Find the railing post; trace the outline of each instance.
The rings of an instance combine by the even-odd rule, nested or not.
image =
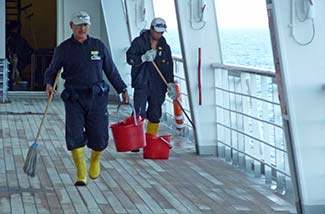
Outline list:
[[[247,88],[247,86],[245,86],[247,78],[248,78],[247,74],[244,73],[240,73],[240,83],[238,91],[241,93],[245,93]],[[248,111],[247,107],[248,99],[249,98],[241,96],[240,100],[241,104],[240,109],[241,112],[246,112]],[[248,142],[246,137],[242,135],[240,135],[239,144],[239,150],[245,152],[245,142]],[[243,132],[245,132],[245,126],[247,126],[247,124],[244,124],[247,122],[245,117],[242,114],[240,117],[240,123],[239,130]],[[239,165],[243,170],[246,166],[245,154],[241,153],[239,153]]]
[[[269,82],[268,82],[266,77],[261,77],[261,96],[268,99],[269,101],[269,95],[270,97],[269,90]],[[269,108],[269,104],[265,102],[263,102],[262,107],[262,119],[267,120],[267,122],[270,118],[270,112],[272,109],[272,114],[274,114],[273,108]],[[272,154],[270,146],[265,145],[264,148],[263,157],[266,163],[271,164],[271,156]],[[272,180],[272,171],[270,167],[266,165],[264,165],[264,169],[265,181],[267,184],[271,184]],[[271,127],[267,124],[263,124],[263,129],[262,127],[263,135],[263,139],[268,142],[271,142],[270,135],[270,131]],[[271,78],[271,83],[270,81],[272,92],[271,97],[273,97],[273,82]]]
[[[243,142],[243,136],[237,132],[234,132],[233,137],[233,145],[236,149],[240,151],[240,146]],[[241,96],[238,95],[234,95],[234,108],[232,108],[238,112],[242,112],[242,101]],[[234,117],[235,122],[235,126],[236,130],[243,130],[243,118],[239,114],[235,114]],[[242,93],[241,92],[241,79],[240,74],[237,78],[237,76],[235,77],[233,82],[234,84],[234,92]],[[241,153],[237,152],[239,151],[233,150],[233,165],[237,165],[236,166],[240,165],[239,154]]]
[[[285,146],[283,131],[281,128],[281,130],[275,127],[275,139],[274,137],[276,147],[280,148],[284,148]],[[285,171],[284,166],[284,161],[285,156],[283,152],[281,151],[276,150],[275,157],[276,166],[282,170]],[[278,172],[276,176],[277,184],[277,189],[280,193],[281,192],[285,189],[285,176],[282,174],[278,174]],[[274,116],[274,122],[280,124],[278,123],[282,123],[282,119],[281,114],[282,116],[280,109],[275,109]],[[278,100],[278,94],[274,94],[273,97],[277,102]]]
[[[231,150],[229,147],[231,144],[231,130],[227,129],[224,131],[223,140],[221,141],[225,142],[228,146],[225,147],[225,157],[226,161],[230,162],[231,160]],[[222,88],[229,90],[229,78],[228,71],[224,72],[222,72]],[[229,109],[230,100],[230,96],[229,93],[225,92],[224,91],[222,98],[222,106]],[[223,113],[224,124],[229,127],[231,127],[230,112],[228,112],[224,110]]]
[[[220,126],[217,126],[217,155],[218,157],[223,158],[225,157],[225,145],[219,142],[218,141],[224,142],[225,128]],[[223,78],[226,72],[219,69],[218,68],[215,72],[215,86],[218,87],[222,88],[223,86]],[[216,117],[217,123],[224,123],[224,115],[225,117],[223,110],[219,108],[216,108],[216,112],[217,118]],[[216,93],[216,97],[218,97],[218,99],[216,99],[216,104],[222,106],[224,101],[223,100],[224,92],[217,90]]]
[[[244,94],[250,94],[250,89],[251,75],[244,73],[243,76],[244,81],[243,82],[242,86],[242,90]],[[244,145],[245,143],[245,148],[244,152],[250,154],[252,154],[252,141],[249,137],[245,136]],[[245,162],[246,170],[249,172],[253,171],[252,170],[253,159],[247,156],[245,158]],[[245,112],[249,112],[250,106],[250,100],[248,97],[244,97],[243,100],[243,111]],[[250,127],[250,119],[246,117],[244,119],[244,133],[250,133],[251,128]]]
[[[252,130],[253,136],[259,139],[261,139],[261,125],[260,121],[254,120],[253,119],[252,126]],[[262,144],[258,143],[257,141],[253,140],[253,149],[254,157],[257,157],[258,160],[261,160],[262,154]],[[251,93],[250,95],[254,97],[258,97],[257,88],[257,75],[251,75],[251,80],[250,84],[251,88]],[[256,99],[251,98],[250,103],[251,101],[251,115],[257,118],[259,117],[259,113],[258,104]],[[254,170],[256,178],[261,176],[261,162],[259,161],[254,160]]]
[[[230,134],[229,136],[228,143],[229,147],[226,147],[226,160],[229,162],[235,163],[233,162],[238,160],[236,160],[236,157],[234,157],[234,149],[233,149],[236,139],[236,132],[235,132],[232,130],[230,130]],[[230,93],[227,93],[228,97],[228,102],[229,106],[225,108],[230,109],[235,109],[235,103],[234,94]],[[233,112],[229,111],[228,113],[229,117],[229,127],[233,129],[236,129],[235,115]],[[228,75],[228,90],[230,91],[234,91],[234,76],[229,75],[229,72]]]

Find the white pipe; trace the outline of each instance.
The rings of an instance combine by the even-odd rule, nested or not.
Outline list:
[[[295,25],[295,0],[291,0],[291,22],[289,26],[291,29],[291,35],[294,39],[295,37],[294,31]]]
[[[6,30],[5,32],[6,27],[5,24],[6,20],[5,9],[5,0],[0,0],[0,29],[3,29],[1,30],[0,31],[0,59],[4,59],[6,55],[5,50],[6,50],[5,45],[6,41],[5,38]]]

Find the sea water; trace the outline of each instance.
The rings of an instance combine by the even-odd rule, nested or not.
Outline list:
[[[220,29],[220,40],[223,62],[225,63],[246,66],[250,66],[260,68],[269,69],[273,70],[274,68],[272,52],[269,29]],[[168,32],[164,34],[166,38],[169,45],[171,46],[172,54],[177,56],[181,56],[181,51],[179,39],[179,34],[177,29],[168,29]]]

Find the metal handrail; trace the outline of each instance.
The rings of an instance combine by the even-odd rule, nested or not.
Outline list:
[[[214,87],[215,89],[226,92],[232,94],[246,97],[251,98],[264,102],[275,105],[280,105],[280,103],[270,101],[265,99],[250,95],[242,93],[240,93],[232,91],[219,87]]]
[[[271,164],[268,163],[263,160],[261,160],[253,156],[238,149],[234,147],[219,140],[217,140],[217,142],[222,144],[236,151],[237,152],[238,152],[245,155],[246,156],[250,157],[250,158],[263,164],[271,168],[284,175],[288,177],[291,177],[291,175],[282,170],[275,167]]]
[[[255,74],[268,77],[275,78],[276,76],[275,72],[271,70],[265,69],[257,68],[246,66],[240,66],[229,64],[214,63],[210,65],[212,66],[211,67],[215,69],[222,69],[230,71],[247,73],[251,74]]]
[[[283,126],[278,124],[274,123],[261,119],[257,117],[252,116],[248,114],[243,113],[238,111],[233,110],[229,108],[225,108],[225,107],[218,105],[214,105],[217,107],[226,111],[227,111],[237,114],[253,119],[257,121],[259,121],[273,126],[277,127],[281,129],[283,129]]]
[[[187,80],[185,78],[178,75],[174,75],[174,78],[177,79],[184,81]]]
[[[283,149],[277,147],[265,141],[248,134],[246,134],[246,133],[228,126],[218,122],[216,122],[216,124],[221,126],[225,128],[238,133],[250,138],[270,147],[282,152],[287,153],[287,151]]]
[[[173,55],[172,58],[173,60],[179,62],[183,62],[183,58],[180,56]]]

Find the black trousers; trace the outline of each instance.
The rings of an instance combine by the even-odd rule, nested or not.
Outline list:
[[[165,100],[165,91],[156,89],[156,90],[149,89],[149,87],[146,87],[142,88],[135,88],[134,91],[134,105],[136,113],[136,114],[148,119],[150,122],[155,123],[159,123],[162,115],[162,105]],[[148,102],[148,106],[147,108],[147,104]]]
[[[102,151],[107,147],[108,143],[108,113],[107,109],[108,101],[108,92],[99,93],[92,90],[75,90],[65,89],[61,95],[65,105],[66,121],[66,141],[67,149],[70,150],[86,146],[96,151]]]

